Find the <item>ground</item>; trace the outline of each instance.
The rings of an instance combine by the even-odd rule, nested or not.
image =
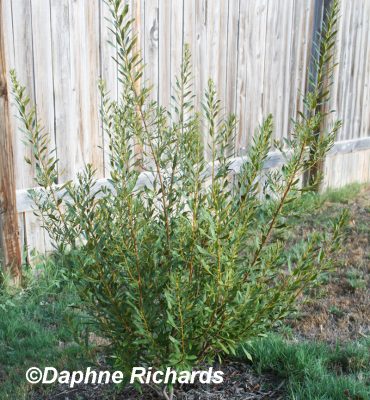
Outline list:
[[[242,353],[236,358],[230,360],[222,367],[227,378],[223,385],[210,387],[197,385],[183,387],[179,390],[177,399],[196,400],[246,399],[342,400],[365,400],[370,398],[370,213],[370,187],[354,185],[341,190],[330,192],[318,197],[305,197],[302,203],[302,217],[292,233],[286,238],[288,246],[294,245],[313,229],[328,229],[330,217],[335,217],[344,208],[350,208],[350,221],[343,246],[333,261],[336,269],[320,276],[319,283],[314,289],[305,292],[300,300],[297,312],[286,320],[277,330],[267,337],[246,345],[254,361],[248,361]],[[155,399],[156,395],[146,389],[140,394],[129,387],[117,393],[117,388],[100,386],[81,386],[71,389],[62,385],[50,387],[27,385],[24,378],[25,371],[31,366],[54,366],[59,369],[74,370],[93,365],[98,369],[105,369],[107,365],[104,353],[104,342],[80,322],[86,318],[74,306],[79,303],[74,292],[68,288],[59,285],[59,272],[51,268],[41,283],[33,282],[20,293],[0,292],[0,400],[43,400],[114,399],[118,400]],[[40,268],[44,268],[44,263],[40,262]]]
[[[306,217],[296,230],[295,235],[302,238],[308,230],[317,229],[318,225],[322,229],[326,229],[328,219],[338,214],[341,209],[348,207],[350,211],[350,222],[341,252],[336,256],[335,261],[336,270],[322,277],[322,285],[304,297],[300,311],[296,317],[290,324],[296,334],[303,338],[313,340],[323,340],[330,343],[359,339],[370,336],[370,298],[369,294],[370,282],[370,191],[369,187],[362,187],[354,198],[342,198],[330,197],[322,206],[319,213],[313,219],[312,215]]]

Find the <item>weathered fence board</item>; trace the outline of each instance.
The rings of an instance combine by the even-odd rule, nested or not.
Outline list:
[[[176,74],[181,63],[183,43],[189,43],[193,57],[194,86],[199,104],[209,76],[215,80],[226,111],[236,113],[239,123],[234,152],[235,156],[242,156],[257,127],[268,113],[274,114],[275,138],[287,137],[291,128],[290,117],[294,118],[303,105],[300,93],[307,89],[307,72],[314,30],[315,10],[322,10],[324,0],[127,0],[136,23],[142,55],[147,67],[142,83],[152,83],[154,87],[152,97],[164,105],[170,104]],[[103,78],[112,97],[116,99],[121,91],[117,80],[117,67],[112,59],[117,49],[106,42],[115,40],[107,27],[110,14],[104,0],[3,0],[5,52],[9,67],[15,68],[22,83],[27,86],[30,97],[37,105],[37,118],[44,123],[60,160],[59,182],[72,178],[86,162],[93,162],[101,178],[109,176],[107,141],[99,116],[100,97],[97,88],[98,79]],[[338,141],[370,137],[370,0],[342,0],[337,49],[339,66],[335,72],[331,108],[337,111],[332,115],[344,120]],[[356,143],[344,142],[338,146],[351,146],[351,153],[331,154],[326,163],[324,187],[337,186],[353,180],[364,181],[369,179],[367,140]],[[19,130],[19,121],[14,117],[11,122],[14,129],[15,176],[18,190],[33,186],[33,170],[22,161],[29,151],[22,144],[22,134]],[[31,247],[48,248],[48,241],[41,229],[37,228],[32,215],[28,212],[19,218],[24,243]],[[359,156],[355,157],[354,151],[359,151]]]
[[[21,253],[20,248],[18,222],[16,206],[16,198],[13,151],[13,138],[10,118],[9,101],[9,94],[7,82],[7,65],[5,55],[4,34],[0,30],[0,266],[4,266],[5,272],[10,273],[15,283],[19,285],[21,277]],[[0,24],[3,24],[3,17],[2,0],[0,0]]]

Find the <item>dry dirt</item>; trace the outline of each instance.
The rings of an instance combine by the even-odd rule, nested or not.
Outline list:
[[[330,343],[347,341],[369,336],[370,332],[370,187],[362,190],[358,196],[347,204],[326,204],[320,214],[322,218],[328,218],[337,214],[340,208],[348,207],[350,211],[350,220],[346,238],[340,252],[335,259],[336,270],[328,274],[324,283],[304,296],[297,318],[289,322],[297,336],[307,339],[325,341]],[[317,221],[315,217],[303,224],[299,229],[299,236],[304,235],[305,231],[312,230]]]

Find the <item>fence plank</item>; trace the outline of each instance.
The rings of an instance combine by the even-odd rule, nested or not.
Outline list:
[[[109,98],[114,101],[118,101],[118,70],[116,62],[117,54],[116,41],[113,33],[110,29],[112,28],[111,19],[111,14],[109,9],[109,5],[105,2],[100,2],[100,77],[105,83]],[[104,176],[109,176],[110,170],[111,169],[109,159],[109,143],[108,136],[104,131],[102,126],[103,138],[103,152],[104,172]]]
[[[7,69],[5,57],[5,52],[3,24],[3,7],[2,0],[0,0],[0,261],[4,268],[5,272],[10,273],[13,279],[15,284],[19,284],[21,279],[21,266],[22,262],[19,241],[19,234],[17,213],[16,206],[16,188],[14,172],[13,139],[11,124],[9,113],[9,105],[7,79]]]
[[[68,0],[51,0],[50,4],[51,24],[51,32],[53,67],[54,96],[55,110],[55,138],[57,151],[57,155],[59,159],[59,179],[61,180],[70,178],[74,175],[76,160],[79,156],[79,152],[78,139],[73,129],[72,98],[73,91],[72,84],[72,73],[71,69],[72,57],[70,42],[70,5]]]
[[[171,33],[170,29],[171,25],[171,0],[159,0],[159,10],[158,21],[159,27],[158,36],[158,52],[159,50],[158,60],[159,64],[158,69],[158,73],[160,77],[158,81],[158,96],[159,104],[163,106],[168,107],[170,103],[171,68],[171,54],[170,56],[171,47],[170,43],[171,37],[170,38]]]
[[[290,67],[288,72],[291,83],[289,93],[289,106],[287,112],[290,117],[295,119],[299,110],[303,110],[303,96],[308,85],[307,71],[309,66],[309,56],[312,45],[314,9],[314,0],[295,0],[294,5],[292,31],[292,42],[290,52]],[[289,136],[289,132],[293,125],[290,123],[285,134]]]
[[[12,23],[13,29],[14,65],[9,66],[15,68],[18,78],[23,85],[26,86],[30,99],[35,103],[35,85],[33,61],[34,59],[33,50],[32,27],[32,20],[31,3],[20,0],[12,0],[12,20],[5,23]],[[14,149],[15,151],[15,172],[17,188],[28,187],[34,185],[33,178],[34,175],[32,167],[24,162],[24,157],[32,158],[31,150],[23,144],[24,135],[21,129],[23,123],[14,117],[13,124],[15,131]]]
[[[98,110],[99,97],[97,88],[98,78],[100,74],[99,65],[98,42],[99,44],[99,14],[95,11],[99,9],[98,4],[98,0],[90,0],[89,2],[73,1],[70,4],[70,32],[71,38],[70,42],[71,50],[71,67],[73,83],[72,97],[73,103],[74,123],[72,127],[72,134],[75,138],[74,142],[78,148],[79,156],[76,160],[74,174],[81,169],[87,163],[92,163],[97,170],[99,176],[103,176],[103,155],[99,146],[103,145],[102,137],[99,125]]]
[[[36,0],[31,0],[32,29],[33,53],[34,82],[38,82],[34,89],[35,102],[37,105],[37,112],[36,117],[38,122],[44,126],[45,130],[49,135],[51,148],[55,148],[54,104],[53,85],[52,48],[50,30],[50,5]],[[25,233],[24,237],[27,241],[24,243],[28,253],[28,259],[30,259],[30,250],[37,247],[42,253],[45,249],[45,231],[40,227],[35,216],[30,213],[25,218]]]
[[[159,48],[158,50],[159,42],[159,22],[158,18],[159,14],[158,4],[158,0],[153,0],[147,1],[144,2],[145,24],[142,39],[142,45],[144,49],[144,60],[148,67],[145,71],[144,78],[148,85],[153,85],[153,89],[151,95],[151,99],[158,101],[158,85],[159,79],[158,74]]]
[[[175,96],[175,89],[176,78],[179,74],[182,61],[183,45],[183,0],[171,0],[171,14],[170,21],[171,19],[170,32],[170,85],[171,103],[172,101],[172,96]]]
[[[243,155],[245,152],[241,143],[241,137],[247,133],[247,118],[245,113],[247,98],[246,76],[247,60],[249,56],[246,46],[248,42],[247,19],[248,21],[249,13],[248,3],[244,1],[240,1],[239,22],[238,58],[237,78],[236,87],[236,112],[239,122],[237,135],[235,141],[235,154],[239,155]]]
[[[286,118],[289,111],[289,101],[286,101],[286,96],[290,91],[291,79],[290,75],[291,69],[290,63],[292,59],[291,57],[292,37],[291,33],[295,8],[295,0],[277,0],[268,3],[267,7],[266,42],[266,46],[264,56],[263,85],[261,97],[262,105],[261,117],[265,117],[270,113],[274,116],[275,136],[278,140],[287,136],[289,118]]]
[[[196,96],[195,101],[196,107],[198,110],[202,101],[209,77],[210,79],[208,64],[209,66],[209,61],[207,53],[208,42],[207,29],[207,24],[208,0],[200,0],[194,3],[194,16],[193,20],[194,38],[191,48],[194,68],[193,67],[194,83],[194,93]],[[186,41],[188,41],[189,35],[188,33]]]
[[[238,53],[239,31],[239,16],[240,0],[229,0],[228,5],[228,15],[227,38],[226,74],[226,90],[225,97],[226,111],[229,113],[236,113],[236,91],[238,67]]]

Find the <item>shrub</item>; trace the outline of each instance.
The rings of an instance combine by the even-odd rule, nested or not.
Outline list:
[[[57,186],[57,160],[53,151],[49,151],[48,137],[35,118],[35,113],[23,88],[12,73],[14,93],[33,154],[37,183],[42,189],[30,191],[36,210],[60,254],[73,253],[72,277],[87,308],[99,324],[101,331],[110,341],[117,365],[127,372],[134,366],[151,366],[162,371],[169,366],[177,370],[190,369],[199,362],[209,362],[225,354],[233,354],[241,343],[267,331],[293,308],[296,299],[330,264],[330,254],[335,250],[345,218],[341,217],[327,234],[312,234],[294,256],[294,263],[288,263],[280,233],[288,228],[287,217],[294,214],[301,191],[300,178],[304,172],[322,160],[333,142],[340,123],[336,122],[329,131],[319,135],[325,114],[318,106],[328,100],[333,48],[338,7],[336,1],[329,14],[315,62],[317,79],[304,99],[305,111],[299,114],[289,138],[279,146],[285,161],[281,169],[265,173],[263,167],[272,146],[273,121],[271,115],[267,117],[256,134],[235,180],[229,177],[235,161],[231,156],[236,120],[234,115],[224,116],[213,82],[209,81],[201,110],[195,110],[192,91],[191,58],[189,49],[185,46],[182,67],[176,82],[172,108],[167,110],[149,99],[150,89],[140,84],[143,68],[127,7],[118,0],[109,0],[118,50],[117,61],[122,92],[118,101],[110,100],[104,84],[100,84],[102,99],[102,116],[109,143],[111,172],[108,184],[102,186],[95,178],[93,167],[89,165],[72,181]],[[263,174],[265,181],[262,197],[259,179]],[[202,138],[206,133],[211,143],[205,147]],[[165,386],[161,389],[164,396],[171,397]]]

